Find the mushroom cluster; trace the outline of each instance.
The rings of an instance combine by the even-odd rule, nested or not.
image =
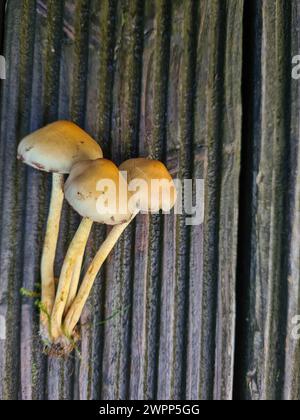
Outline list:
[[[22,162],[39,170],[52,173],[52,190],[41,262],[41,299],[40,332],[51,354],[64,355],[71,351],[78,337],[77,324],[98,273],[116,243],[126,228],[139,212],[157,212],[161,210],[168,212],[174,207],[177,196],[172,178],[164,164],[158,161],[144,158],[131,159],[123,163],[119,168],[112,161],[104,159],[100,145],[76,124],[66,121],[57,121],[25,137],[20,143],[18,149],[18,157]],[[54,267],[62,207],[64,198],[82,218],[80,225],[68,248],[61,270],[58,283],[54,273]],[[113,226],[85,273],[79,288],[84,254],[93,223],[100,223]],[[66,182],[64,175],[68,175]]]

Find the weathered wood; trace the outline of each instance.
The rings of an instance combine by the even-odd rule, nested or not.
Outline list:
[[[287,400],[300,400],[300,340],[293,337],[292,332],[296,325],[293,319],[297,318],[297,325],[299,325],[300,305],[300,292],[299,288],[300,270],[300,150],[299,143],[300,121],[300,86],[299,81],[291,81],[291,113],[290,154],[291,160],[290,164],[289,189],[289,233],[288,270],[288,297],[287,332],[285,362],[285,373],[283,398]],[[291,18],[291,28],[299,28],[300,20],[300,2],[298,1],[292,3]],[[292,31],[291,56],[299,55],[300,47],[300,37],[298,32]]]
[[[4,27],[5,9],[5,2],[6,1],[2,0],[0,2],[0,54],[3,55],[4,45]]]
[[[81,0],[77,1],[9,0],[6,21],[5,53],[8,63],[8,78],[3,85],[1,112],[0,170],[1,213],[0,280],[0,398],[7,399],[232,399],[235,328],[235,284],[241,132],[242,35],[243,0],[148,0]],[[56,118],[74,119],[103,145],[105,155],[119,163],[127,158],[139,155],[156,157],[165,161],[175,177],[205,178],[205,220],[202,226],[186,226],[184,216],[140,216],[124,235],[99,275],[81,321],[82,341],[77,353],[64,362],[42,356],[38,335],[38,314],[33,300],[20,296],[21,286],[33,290],[39,281],[39,260],[49,197],[50,178],[16,162],[16,147],[22,136]],[[65,204],[56,267],[58,275],[67,246],[78,223],[78,216]],[[106,228],[95,226],[88,245],[86,267],[106,233]]]
[[[292,56],[299,53],[299,1],[254,1],[248,11],[251,16],[249,29],[251,39],[247,45],[252,54],[247,61],[248,69],[247,84],[250,94],[245,101],[245,147],[243,163],[245,167],[242,176],[246,191],[241,195],[246,201],[240,206],[243,213],[241,238],[243,242],[240,256],[239,287],[241,308],[238,312],[239,322],[237,333],[239,340],[237,348],[236,391],[240,399],[299,399],[299,341],[292,338],[292,320],[299,312],[299,133],[299,82],[292,80],[291,73]]]

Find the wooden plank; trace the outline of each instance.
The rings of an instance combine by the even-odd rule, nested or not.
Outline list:
[[[0,171],[1,175],[0,318],[0,399],[228,399],[232,399],[235,323],[235,282],[241,130],[242,34],[243,0],[189,0],[185,1],[155,0],[144,2],[137,0],[67,0],[63,2],[36,0],[8,1],[5,50],[10,75],[4,83],[1,110]],[[73,357],[60,361],[43,357],[38,336],[38,314],[32,299],[21,297],[20,288],[34,289],[39,280],[39,260],[49,197],[50,178],[16,162],[16,147],[23,135],[57,118],[73,119],[86,129],[103,147],[105,154],[119,163],[129,157],[140,155],[158,158],[166,162],[175,178],[205,178],[205,221],[199,226],[186,226],[185,216],[139,216],[122,238],[99,275],[81,321],[82,341]],[[65,204],[56,265],[58,275],[64,254],[79,221],[73,211]],[[106,234],[106,228],[95,225],[88,245],[85,268]]]
[[[1,126],[1,138],[2,142],[1,157],[1,180],[2,184],[1,233],[0,257],[1,261],[1,316],[3,320],[2,324],[5,330],[5,339],[1,341],[1,360],[0,365],[1,393],[5,399],[16,399],[19,395],[20,378],[18,373],[20,369],[20,357],[14,358],[15,350],[20,348],[21,300],[20,289],[22,285],[23,271],[27,269],[24,263],[24,252],[25,248],[22,242],[25,207],[19,203],[25,203],[26,180],[25,171],[16,161],[15,157],[19,138],[23,136],[29,132],[31,109],[30,104],[31,90],[33,53],[32,49],[34,32],[34,24],[35,8],[33,2],[24,2],[21,6],[11,2],[12,9],[9,9],[7,18],[10,22],[10,30],[8,35],[9,49],[5,48],[8,54],[8,88],[4,84],[4,98],[7,102],[2,109],[6,118]],[[17,56],[14,48],[18,49],[19,53]],[[6,113],[9,108],[12,113]],[[5,96],[5,89],[9,90]],[[13,29],[15,24],[18,29]],[[27,313],[30,319],[30,311]]]
[[[247,8],[251,16],[249,50],[253,52],[247,62],[248,68],[247,84],[251,93],[246,103],[245,148],[243,162],[248,173],[243,172],[242,177],[247,192],[243,195],[246,201],[242,204],[243,224],[241,236],[244,240],[240,256],[239,284],[239,292],[241,307],[239,312],[236,375],[236,387],[237,397],[243,399],[299,399],[299,342],[292,337],[292,319],[299,313],[299,117],[299,84],[291,78],[291,69],[292,56],[299,53],[299,35],[296,29],[299,22],[299,1],[288,2],[277,0],[271,2],[257,1],[252,3],[252,9]]]
[[[289,191],[289,233],[288,272],[288,304],[287,327],[285,365],[285,371],[283,397],[286,400],[300,400],[300,340],[295,337],[294,328],[299,326],[300,304],[300,292],[299,288],[300,270],[300,208],[300,150],[299,143],[300,121],[300,87],[299,80],[293,80],[291,83],[291,98],[290,152],[291,160],[290,164]],[[300,17],[300,2],[298,1],[292,3],[291,18],[291,28],[299,27]],[[291,56],[299,55],[300,47],[300,40],[299,33],[292,32],[291,49]],[[298,328],[295,332],[299,332]]]

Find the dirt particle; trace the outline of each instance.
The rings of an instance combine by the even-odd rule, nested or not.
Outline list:
[[[31,164],[37,169],[41,170],[45,170],[45,167],[42,165],[38,163],[34,162]]]
[[[22,155],[18,155],[17,158],[19,160],[22,162],[24,162],[24,159]]]

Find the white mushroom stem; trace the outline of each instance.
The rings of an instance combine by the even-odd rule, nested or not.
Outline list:
[[[64,176],[53,172],[52,181],[52,188],[50,205],[45,237],[41,261],[41,301],[42,305],[41,318],[41,332],[46,334],[49,327],[49,319],[53,306],[55,298],[55,284],[54,267],[57,244],[58,240],[60,223],[62,208],[64,197],[63,189],[64,181]]]
[[[81,316],[82,311],[87,300],[95,280],[100,269],[122,234],[134,218],[137,215],[134,215],[129,222],[114,226],[113,228],[99,249],[88,269],[81,285],[79,291],[66,316],[63,325],[63,331],[67,337],[71,337],[74,329]]]
[[[61,335],[61,329],[62,319],[68,299],[73,276],[74,276],[74,267],[76,276],[76,264],[82,262],[82,259],[93,222],[89,218],[84,218],[81,223],[70,245],[65,258],[61,272],[59,283],[51,318],[51,334],[54,341]],[[77,276],[78,274],[78,268],[77,270]]]
[[[81,256],[77,258],[72,277],[71,285],[70,286],[69,293],[66,305],[64,311],[64,315],[67,313],[70,307],[74,300],[77,293],[80,277],[82,266],[84,253],[83,255],[83,252]]]

